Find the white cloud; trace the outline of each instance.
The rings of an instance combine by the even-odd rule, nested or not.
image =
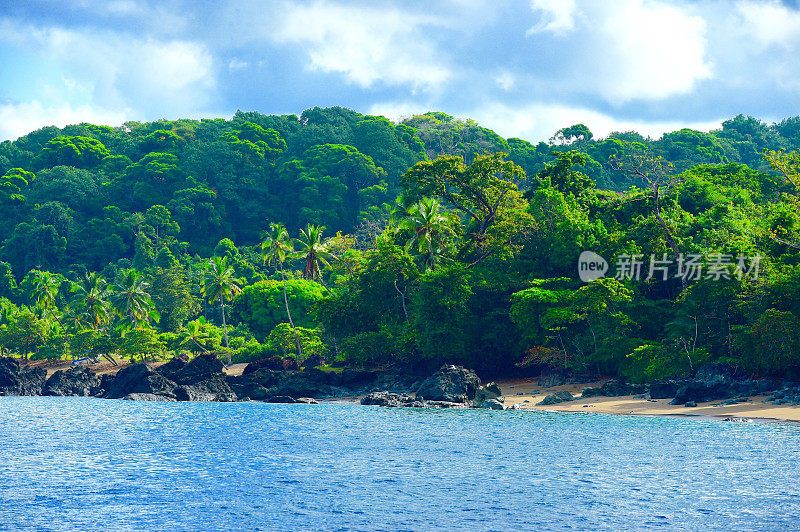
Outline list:
[[[530,0],[532,10],[542,13],[542,19],[539,24],[530,28],[525,35],[530,35],[545,32],[551,32],[555,34],[563,34],[575,29],[575,18],[577,14],[577,8],[575,0]]]
[[[397,123],[416,114],[421,114],[432,110],[431,107],[424,104],[405,101],[407,102],[382,102],[371,105],[368,111],[369,115],[383,116]]]
[[[37,101],[15,104],[0,104],[0,140],[13,140],[39,128],[51,125],[62,127],[71,124],[86,122],[98,124],[116,126],[132,118],[132,111],[128,110],[112,111],[93,108],[89,106],[72,107],[71,105],[64,103],[57,105],[47,105]]]
[[[228,69],[232,72],[245,69],[249,66],[249,62],[236,58],[232,58],[228,64]]]
[[[208,101],[215,82],[212,67],[212,57],[202,44],[184,40],[162,40],[151,38],[139,38],[111,32],[84,32],[54,27],[42,28],[21,25],[7,19],[0,22],[0,41],[17,45],[21,43],[48,65],[48,70],[59,73],[65,82],[64,89],[40,84],[37,80],[31,80],[31,99],[39,97],[46,109],[68,103],[89,105],[94,108],[116,109],[131,108],[151,114],[171,115],[191,111],[203,106]],[[69,90],[71,86],[80,88],[81,98],[76,102],[69,99],[79,91]]]
[[[636,131],[642,135],[658,138],[664,133],[678,130],[685,127],[705,131],[720,127],[722,120],[698,122],[672,121],[655,121],[620,119],[589,109],[567,106],[559,104],[535,103],[519,106],[510,106],[499,102],[495,102],[478,108],[463,117],[468,117],[506,137],[518,137],[534,143],[550,138],[557,130],[579,123],[586,125],[592,132],[596,138],[602,138],[615,131]]]
[[[325,72],[342,72],[349,80],[362,87],[370,87],[378,81],[392,85],[409,84],[416,88],[431,89],[440,85],[450,77],[450,71],[434,46],[426,38],[421,28],[437,24],[433,19],[392,9],[348,6],[320,2],[310,5],[288,5],[280,17],[272,37],[276,42],[301,44],[309,56],[309,68]]]
[[[748,0],[737,2],[736,13],[742,17],[741,28],[747,35],[754,37],[759,44],[765,47],[776,45],[788,46],[797,43],[800,39],[800,12],[789,8],[777,1],[767,2],[756,2]]]
[[[514,86],[516,80],[514,75],[508,71],[504,71],[495,78],[495,83],[501,88],[506,91],[510,91]]]
[[[676,5],[644,0],[626,0],[612,4],[600,4],[603,9],[594,12],[594,17],[588,23],[597,27],[596,42],[592,42],[585,66],[590,72],[590,83],[610,102],[617,104],[634,99],[659,99],[690,92],[699,81],[712,77],[711,66],[705,58],[706,38],[706,22],[702,17],[689,14]]]

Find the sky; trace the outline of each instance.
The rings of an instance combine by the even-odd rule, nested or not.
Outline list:
[[[600,138],[614,131],[636,131],[654,137],[684,127],[709,130],[741,112],[771,123],[800,113],[800,10],[796,1],[716,0],[659,1],[655,0],[408,0],[400,2],[327,0],[302,1],[76,0],[0,0],[0,140],[13,139],[44,126],[88,122],[117,126],[128,120],[229,117],[238,109],[269,114],[300,114],[305,108],[340,105],[367,114],[381,114],[395,120],[433,109],[476,121],[507,137],[518,137],[535,142],[548,139],[560,128],[583,122]]]

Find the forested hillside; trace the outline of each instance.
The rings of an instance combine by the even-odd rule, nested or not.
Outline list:
[[[181,351],[226,353],[240,361],[277,356],[315,364],[396,365],[424,370],[448,361],[469,365],[488,375],[508,374],[544,365],[565,366],[577,372],[615,374],[640,381],[689,372],[699,364],[720,359],[757,374],[796,374],[800,361],[800,159],[800,116],[770,125],[740,114],[710,133],[684,129],[655,140],[624,131],[599,140],[581,123],[560,130],[546,143],[504,138],[478,124],[433,111],[398,123],[336,107],[280,117],[240,111],[231,119],[130,122],[116,128],[88,124],[45,128],[0,145],[0,307],[0,346],[19,355],[43,358],[96,356],[159,357]],[[611,265],[605,278],[583,283],[577,267],[582,251],[595,251]],[[641,258],[641,275],[623,271]]]

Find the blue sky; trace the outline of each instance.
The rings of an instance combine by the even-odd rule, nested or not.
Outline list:
[[[615,130],[636,130],[653,136],[682,127],[710,130],[740,112],[771,122],[800,114],[800,16],[796,2],[740,0],[647,1],[544,0],[343,1],[281,1],[221,0],[213,2],[124,0],[100,1],[0,1],[0,139],[12,139],[39,127],[87,121],[119,126],[123,121],[230,116],[238,109],[280,114],[301,112],[308,107],[342,105],[364,113],[382,114],[394,119],[434,109],[474,119],[505,136],[518,136],[532,141],[545,140],[559,128],[583,121],[599,137]]]

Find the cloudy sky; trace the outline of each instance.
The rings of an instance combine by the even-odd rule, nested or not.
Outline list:
[[[39,127],[87,121],[119,126],[123,121],[230,116],[238,109],[274,114],[298,113],[309,107],[338,105],[395,119],[431,109],[474,119],[508,137],[517,136],[534,141],[547,139],[559,128],[581,121],[600,137],[614,130],[635,130],[655,136],[684,126],[708,130],[740,112],[771,122],[800,114],[800,10],[796,1],[716,0],[659,1],[655,0],[530,0],[288,1],[222,0],[206,2],[173,0],[39,1],[0,0],[0,139],[12,139]]]

